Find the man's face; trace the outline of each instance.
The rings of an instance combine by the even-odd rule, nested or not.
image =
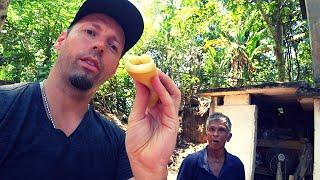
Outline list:
[[[77,22],[68,33],[66,31],[60,35],[54,47],[58,50],[58,58],[57,65],[62,78],[66,78],[76,88],[83,91],[91,89],[94,90],[114,75],[118,66],[124,47],[125,39],[123,30],[118,23],[111,18],[102,14],[91,14],[86,16]]]
[[[209,148],[213,150],[216,150],[224,148],[225,144],[225,143],[229,141],[231,137],[231,134],[228,129],[226,125],[226,124],[221,121],[212,121],[208,123],[207,130],[206,129],[208,144]]]

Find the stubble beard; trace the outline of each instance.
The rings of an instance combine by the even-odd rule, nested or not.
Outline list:
[[[72,70],[73,69],[75,71],[68,76],[69,81],[73,87],[81,91],[87,91],[91,89],[94,86],[96,77],[97,75],[94,76],[85,72],[83,72],[84,70],[80,67],[78,67],[77,62],[72,62],[74,63],[70,64]],[[78,55],[75,59],[80,59],[81,57],[89,54],[97,58],[100,62],[102,61],[101,58],[97,52],[93,51],[92,51],[88,53],[86,52],[84,52]],[[65,59],[71,59],[71,57],[69,57]]]
[[[69,82],[70,80],[71,85],[79,90],[84,91],[86,91],[92,88],[93,87],[93,83],[88,76],[84,75],[81,75],[77,74],[75,75],[71,75],[69,78]]]

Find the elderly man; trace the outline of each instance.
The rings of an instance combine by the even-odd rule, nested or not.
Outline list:
[[[225,143],[229,141],[232,137],[231,130],[231,123],[229,118],[221,113],[212,113],[208,118],[206,122],[206,128],[208,145],[205,149],[189,155],[185,158],[181,165],[178,176],[177,180],[245,180],[244,166],[239,158],[227,152],[225,148]]]
[[[180,104],[180,91],[169,77],[160,71],[152,81],[153,88],[160,98],[157,104],[151,108],[147,107],[150,96],[149,89],[135,81],[136,97],[129,119],[128,130],[125,137],[123,132],[111,122],[107,121],[88,104],[99,86],[114,75],[119,64],[120,59],[141,37],[144,26],[142,16],[135,6],[127,0],[86,0],[80,8],[67,31],[61,33],[53,47],[58,51],[57,61],[51,70],[47,79],[40,83],[26,83],[0,87],[0,180],[27,179],[38,180],[57,179],[128,179],[134,177],[138,179],[165,179],[167,175],[167,164],[175,146],[177,131],[179,126],[178,117],[178,108]]]

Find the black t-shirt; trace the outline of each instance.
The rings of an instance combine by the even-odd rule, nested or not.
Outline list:
[[[54,128],[46,114],[41,95],[39,84],[32,83],[0,87],[0,180],[7,180],[20,179],[45,180],[50,179],[54,180],[63,179],[92,179],[96,180],[105,179],[128,179],[132,177],[131,169],[125,149],[125,145],[124,141],[125,137],[124,132],[114,124],[106,120],[91,107],[85,115],[83,119],[75,131],[68,137],[60,130]]]

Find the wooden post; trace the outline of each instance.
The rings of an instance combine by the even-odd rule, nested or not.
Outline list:
[[[320,11],[319,13],[320,7],[320,0],[305,0],[307,14],[308,18],[310,35],[312,52],[313,66],[313,72],[315,84],[315,87],[320,87]]]
[[[289,175],[289,180],[294,180],[294,176],[293,175]]]
[[[320,153],[319,155],[320,149],[320,143],[319,145],[320,139],[320,99],[315,99],[314,102],[314,160],[313,175],[313,179],[315,180],[319,180],[320,178]]]

